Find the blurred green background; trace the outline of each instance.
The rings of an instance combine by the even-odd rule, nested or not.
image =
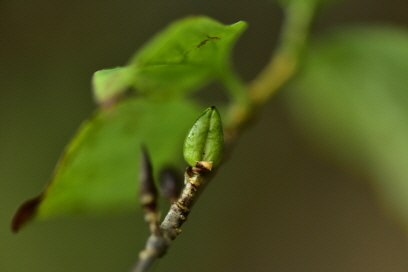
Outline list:
[[[39,271],[129,271],[147,236],[147,228],[141,224],[142,214],[103,218],[65,218],[30,224],[15,236],[8,230],[11,217],[20,203],[40,192],[45,185],[63,148],[73,135],[79,125],[95,108],[91,94],[90,81],[93,73],[101,69],[125,64],[134,51],[155,33],[173,20],[192,14],[205,14],[228,24],[244,19],[250,25],[235,49],[234,59],[237,69],[244,79],[251,80],[268,60],[277,38],[282,18],[281,8],[267,1],[99,1],[73,2],[69,1],[13,1],[1,0],[0,5],[0,193],[0,272]],[[388,214],[365,173],[338,163],[336,157],[311,147],[289,112],[290,96],[282,91],[267,105],[260,118],[243,136],[231,158],[223,167],[198,203],[180,235],[164,259],[155,266],[156,271],[378,271],[408,271],[406,233],[398,220]],[[316,22],[314,36],[326,31],[331,27],[347,23],[385,23],[403,26],[408,25],[408,2],[399,0],[359,1],[339,1],[324,10]]]

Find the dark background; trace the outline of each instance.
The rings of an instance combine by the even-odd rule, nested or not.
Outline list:
[[[237,69],[244,79],[251,80],[267,61],[276,42],[282,18],[282,12],[278,6],[265,0],[247,1],[135,1],[126,0],[106,1],[33,1],[1,0],[0,5],[0,272],[128,271],[144,243],[147,233],[140,214],[109,218],[71,218],[32,223],[16,236],[9,231],[9,221],[20,203],[40,192],[46,183],[63,148],[81,123],[95,108],[91,95],[90,80],[94,71],[124,64],[137,48],[171,21],[192,14],[205,14],[227,24],[242,20],[248,21],[249,27],[234,50],[234,59]],[[259,120],[243,136],[231,158],[224,166],[196,206],[188,222],[164,259],[157,264],[155,271],[277,271],[283,272],[408,271],[406,231],[386,214],[365,177],[336,165],[333,159],[320,156],[310,148],[292,122],[286,108],[285,92],[281,92],[268,104]],[[402,26],[407,26],[408,0],[357,1],[337,1],[321,13],[314,29],[314,35],[340,24],[361,23],[366,24],[382,22]]]

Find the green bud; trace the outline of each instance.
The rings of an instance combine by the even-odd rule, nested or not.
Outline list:
[[[184,157],[187,163],[191,166],[195,166],[198,161],[211,161],[215,167],[220,162],[223,148],[223,132],[221,118],[217,110],[214,106],[206,109],[198,118],[192,127],[187,136],[184,143]]]

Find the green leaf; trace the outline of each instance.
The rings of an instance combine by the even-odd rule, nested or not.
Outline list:
[[[139,167],[140,147],[142,143],[148,147],[151,157],[154,169],[159,169],[168,164],[179,164],[181,160],[182,141],[191,121],[191,117],[200,112],[189,101],[171,101],[163,102],[129,99],[120,104],[114,109],[107,111],[99,111],[87,122],[83,126],[74,140],[69,146],[61,161],[56,174],[52,182],[45,192],[45,197],[39,206],[38,217],[48,217],[63,213],[80,212],[105,212],[139,207],[137,201],[137,172]]]
[[[133,210],[140,206],[137,200],[140,147],[143,143],[148,147],[152,160],[153,168],[157,171],[170,164],[179,165],[182,160],[182,146],[185,134],[191,124],[191,117],[199,114],[199,110],[190,102],[181,100],[161,102],[142,99],[126,99],[113,108],[98,111],[81,126],[78,133],[69,145],[61,158],[51,182],[36,202],[34,212],[36,218],[42,219],[61,215],[81,213],[90,214],[103,214],[111,212],[115,213]],[[23,222],[14,228],[17,230]]]
[[[295,117],[317,146],[325,146],[327,151],[355,169],[362,169],[371,176],[377,186],[381,198],[387,201],[386,205],[393,208],[393,212],[408,224],[408,84],[408,31],[387,27],[355,27],[339,30],[325,37],[313,45],[307,54],[301,76],[291,85],[295,90],[290,93],[291,108]]]
[[[48,217],[63,213],[78,212],[105,212],[111,210],[118,210],[138,207],[137,198],[137,171],[139,164],[140,147],[142,143],[148,147],[150,152],[154,169],[158,169],[170,163],[177,164],[181,163],[181,151],[183,139],[191,121],[191,116],[195,116],[199,112],[191,103],[183,100],[179,101],[153,102],[137,99],[131,99],[119,104],[115,109],[108,111],[99,111],[84,125],[68,148],[60,163],[55,177],[46,191],[44,199],[39,206],[38,217]]]
[[[213,80],[221,80],[225,77],[230,76],[230,57],[233,44],[246,27],[246,22],[239,22],[232,25],[224,25],[212,19],[202,16],[194,16],[177,21],[158,34],[141,49],[135,55],[125,69],[124,76],[121,71],[120,77],[116,75],[103,83],[109,84],[109,88],[99,84],[94,84],[96,97],[109,97],[118,90],[118,93],[131,86],[144,95],[159,97],[178,97],[187,95],[189,92],[196,91],[202,86]],[[133,81],[127,81],[130,73]],[[111,85],[120,87],[114,89],[110,88]],[[115,81],[110,84],[110,80]]]

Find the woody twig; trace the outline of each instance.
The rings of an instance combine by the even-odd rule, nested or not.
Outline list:
[[[181,226],[186,220],[191,210],[194,203],[208,179],[208,175],[212,169],[212,162],[208,161],[200,161],[193,167],[188,167],[185,173],[185,186],[179,198],[172,204],[166,217],[158,228],[151,226],[156,226],[156,221],[154,221],[158,213],[153,212],[154,216],[153,217],[150,209],[145,209],[146,221],[149,223],[151,234],[147,240],[144,250],[140,252],[138,261],[132,271],[133,272],[146,272],[151,266],[156,259],[161,257],[165,254],[171,243],[181,231]],[[150,199],[146,193],[146,196],[142,196],[142,199]],[[145,186],[146,182],[142,181],[140,186]],[[151,208],[151,202],[147,205]],[[146,203],[142,205],[145,207]]]

